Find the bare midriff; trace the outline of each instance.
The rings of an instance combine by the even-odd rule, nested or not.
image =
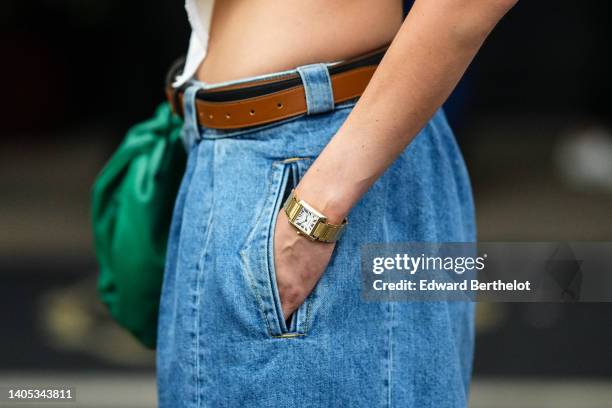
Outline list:
[[[198,69],[197,76],[199,80],[210,83],[216,83],[285,70],[309,63],[337,61],[357,56],[380,47],[391,42],[402,22],[402,0],[257,0],[216,0],[212,17],[207,56]]]

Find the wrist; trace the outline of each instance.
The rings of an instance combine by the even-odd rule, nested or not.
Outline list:
[[[355,132],[350,134],[340,129],[310,167],[304,176],[295,188],[296,195],[309,204],[326,217],[329,223],[337,224],[346,218],[354,205],[369,188],[376,178],[374,174],[370,174],[369,168],[362,165],[362,161],[354,151],[354,143],[343,139],[356,137]]]
[[[295,191],[296,196],[305,201],[315,209],[326,217],[328,222],[332,224],[340,224],[348,215],[353,205],[350,195],[341,188],[337,188],[332,185],[325,185],[317,183],[312,183],[305,179],[296,186]]]

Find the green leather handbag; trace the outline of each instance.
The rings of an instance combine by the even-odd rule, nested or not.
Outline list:
[[[155,348],[157,333],[157,319],[165,259],[166,247],[174,202],[186,166],[186,154],[181,137],[182,119],[172,113],[169,103],[165,102],[158,107],[153,117],[132,127],[119,147],[97,177],[92,190],[92,218],[95,250],[99,268],[97,287],[98,294],[114,319],[137,338],[146,347]]]

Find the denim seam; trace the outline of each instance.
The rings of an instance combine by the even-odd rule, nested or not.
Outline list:
[[[393,303],[389,301],[388,306],[389,315],[387,320],[388,324],[388,329],[387,333],[388,339],[387,364],[386,363],[387,373],[387,389],[386,395],[387,401],[386,406],[391,408],[392,402],[392,375],[393,353],[392,328],[393,312]],[[383,228],[383,242],[389,242],[387,223],[387,212],[386,210],[388,202],[388,193],[389,189],[388,182],[389,184],[387,177],[383,182],[383,210],[383,218],[382,222]]]
[[[204,277],[203,276],[204,271],[203,264],[204,259],[209,249],[211,237],[212,228],[207,227],[206,235],[204,239],[202,250],[196,266],[196,294],[197,298],[196,305],[196,321],[195,325],[197,330],[196,333],[196,371],[197,375],[196,384],[196,406],[199,408],[200,404],[200,392],[202,388],[199,382],[204,380],[200,374],[200,339],[199,335],[200,331],[200,309],[201,285]],[[209,215],[205,225],[210,226],[214,214],[215,202],[215,194],[212,193]],[[214,162],[216,156],[215,151],[217,144],[213,144],[211,161]],[[211,181],[214,189],[214,173],[211,172]]]
[[[199,346],[200,340],[199,336],[200,330],[199,322],[200,296],[199,285],[200,287],[200,277],[198,272],[196,275],[196,283],[195,306],[195,320],[194,324],[195,330],[195,373],[194,383],[195,387],[195,397],[196,407],[200,407],[200,374],[199,376],[200,368],[200,363],[199,365],[200,355]],[[197,271],[197,265],[196,268]]]
[[[196,352],[194,361],[192,361],[193,365],[193,375],[192,379],[195,392],[192,400],[197,408],[200,402],[199,399],[199,353],[198,349],[199,345],[199,320],[198,315],[199,304],[198,277],[196,273],[195,284],[195,292],[192,298],[193,304],[192,311],[194,315],[193,329],[194,331],[191,336],[194,340]],[[191,100],[193,89],[186,90],[186,97],[184,101],[184,106],[185,118],[182,131],[188,135],[189,141],[183,139],[184,145],[190,149],[195,149],[193,141],[193,135],[198,132],[197,126],[193,119],[196,115],[191,111],[194,107]],[[193,152],[196,154],[193,172],[195,173],[198,165],[199,159],[197,152]],[[190,185],[187,190],[185,200],[189,198],[192,186]],[[185,220],[185,212],[183,214],[182,226]],[[198,266],[196,262],[195,267],[197,271]]]
[[[252,279],[249,273],[245,274],[249,285],[254,293],[258,303],[258,307],[259,311],[263,316],[267,331],[269,336],[274,337],[269,320],[268,321],[267,315],[263,309],[263,305],[264,303],[255,284]],[[248,268],[249,263],[247,255],[242,251],[240,251],[240,256],[242,260],[244,265]]]
[[[310,328],[311,321],[312,299],[310,299],[307,306],[306,311],[306,319],[304,323],[304,333],[305,335],[309,332]]]
[[[333,88],[329,71],[326,67],[324,70],[325,77],[329,91],[329,95],[331,99],[331,111],[333,111],[335,107],[335,101],[334,97]]]
[[[254,277],[251,276],[253,269],[250,264],[249,255],[246,253],[251,250],[250,246],[255,238],[255,233],[264,216],[266,207],[272,195],[272,187],[274,184],[274,176],[276,172],[275,166],[278,165],[273,161],[271,172],[268,178],[268,183],[267,196],[264,201],[262,209],[256,216],[252,226],[245,240],[241,246],[241,250],[239,251],[241,259],[245,267],[250,271],[244,274],[246,276],[250,286],[257,299],[259,306],[258,308],[263,316],[269,336],[272,337],[274,336],[272,328],[265,309],[265,304],[254,281],[253,282]]]
[[[266,74],[234,80],[220,82],[214,83],[209,83],[193,78],[188,82],[200,85],[202,89],[209,90],[214,90],[222,87],[238,85],[246,83],[252,83],[276,79],[282,79],[297,73],[297,69],[293,69]]]
[[[278,183],[275,186],[274,193],[271,197],[268,210],[270,211],[269,218],[265,220],[265,229],[266,233],[262,242],[265,255],[265,265],[267,273],[272,304],[278,323],[281,335],[290,333],[289,328],[284,321],[284,317],[282,308],[282,304],[278,290],[278,284],[276,280],[276,274],[274,262],[274,248],[273,244],[276,221],[275,217],[278,215],[275,211],[277,206],[279,206],[279,211],[282,211],[282,204],[280,202],[284,193],[288,187],[290,173],[295,162],[285,163],[281,162],[272,164],[280,167]]]
[[[195,76],[187,80],[186,84],[198,84],[204,89],[209,90],[222,87],[266,80],[282,78],[296,74],[298,73],[297,68],[292,68],[292,69],[254,76],[233,80],[211,83],[198,80]],[[328,69],[344,61],[343,59],[331,62],[323,63]]]
[[[206,233],[201,254],[199,258],[197,266],[196,283],[197,302],[196,313],[197,328],[196,345],[196,370],[199,381],[196,384],[197,402],[197,406],[200,407],[200,390],[204,388],[200,386],[200,381],[203,381],[203,376],[200,376],[200,357],[201,359],[199,344],[200,346],[199,332],[200,334],[200,297],[202,290],[201,286],[203,285],[204,278],[204,260],[209,250],[212,232],[212,228],[208,227]],[[212,200],[208,218],[205,225],[210,226],[213,218],[215,205],[215,200],[214,198],[215,194],[212,194]],[[212,181],[214,184],[214,177],[212,177]],[[214,160],[214,154],[212,159]]]
[[[389,322],[389,328],[388,332],[389,340],[388,369],[388,406],[390,407],[392,406],[393,388],[393,357],[394,359],[393,353],[394,349],[393,334],[394,307],[394,303],[390,301],[389,306],[390,315]]]

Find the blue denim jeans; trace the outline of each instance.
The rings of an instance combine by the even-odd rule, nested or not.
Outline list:
[[[287,191],[298,182],[353,109],[356,99],[334,105],[327,64],[314,64],[297,68],[305,84],[308,114],[274,123],[236,130],[220,130],[198,127],[194,110],[195,92],[208,85],[193,80],[186,93],[184,136],[189,153],[187,169],[176,202],[168,245],[167,261],[160,307],[157,368],[160,407],[462,407],[467,405],[474,341],[473,304],[458,302],[364,302],[361,298],[360,247],[367,243],[404,242],[456,242],[475,241],[474,209],[468,175],[460,152],[442,110],[438,111],[401,155],[353,208],[347,230],[337,245],[328,268],[288,326],[283,320],[276,283],[272,245],[275,219]]]

